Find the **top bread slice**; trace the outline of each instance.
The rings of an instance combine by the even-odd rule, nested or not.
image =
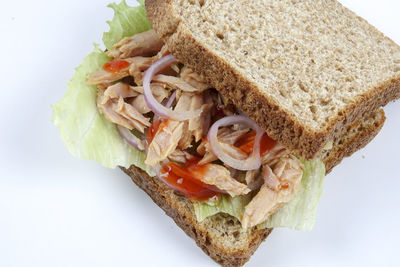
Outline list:
[[[210,85],[214,86],[224,97],[232,102],[254,120],[274,139],[304,158],[311,159],[321,154],[325,145],[339,135],[349,126],[375,110],[400,96],[400,47],[364,20],[334,0],[257,0],[253,1],[239,0],[146,0],[147,14],[155,30],[168,46],[174,56],[187,66],[204,75]]]
[[[199,247],[216,262],[225,267],[238,267],[244,265],[253,254],[261,243],[270,233],[272,229],[258,229],[255,227],[248,229],[248,231],[242,231],[240,222],[235,218],[226,214],[220,213],[208,218],[201,222],[197,221],[191,201],[186,197],[176,192],[165,185],[156,177],[151,177],[136,167],[132,166],[128,169],[122,168],[123,171],[131,177],[133,181],[151,197],[176,223],[188,235],[194,239]],[[383,110],[378,110],[352,125],[346,128],[341,135],[334,139],[332,149],[323,153],[322,159],[325,164],[327,172],[330,172],[344,157],[349,156],[369,143],[377,134],[383,126],[385,119],[385,115]]]

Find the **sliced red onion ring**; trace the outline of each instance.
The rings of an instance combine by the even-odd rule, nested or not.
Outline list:
[[[119,125],[117,125],[119,132],[124,139],[132,146],[141,151],[143,151],[145,148],[144,142],[130,132],[130,130],[126,128]]]
[[[257,169],[261,167],[260,147],[261,139],[264,132],[256,123],[247,117],[243,115],[234,115],[225,117],[215,122],[211,127],[208,133],[208,140],[210,144],[210,147],[214,154],[223,162],[229,166],[235,169],[244,171]],[[250,128],[256,131],[256,134],[252,154],[248,158],[244,160],[240,160],[233,158],[229,155],[224,152],[218,140],[217,133],[218,135],[218,129],[223,126],[233,125],[234,124],[240,124]]]
[[[175,101],[176,95],[176,89],[170,96],[166,102],[167,103],[165,103],[165,99],[161,102],[166,104],[165,107],[170,108],[172,106],[174,99]],[[160,119],[159,115],[155,113],[153,119],[153,123],[159,121]]]
[[[165,105],[166,108],[170,108],[172,106],[174,99],[175,101],[176,95],[176,89],[170,96],[166,104]]]
[[[180,121],[187,120],[199,116],[201,112],[201,110],[188,111],[184,112],[178,112],[164,106],[155,99],[151,91],[150,84],[153,77],[157,73],[167,66],[177,61],[171,54],[170,54],[161,58],[152,64],[148,70],[145,73],[143,80],[144,97],[147,105],[154,113],[162,117],[174,119]]]

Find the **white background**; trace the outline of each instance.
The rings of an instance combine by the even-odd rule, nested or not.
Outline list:
[[[2,1],[0,12],[0,74],[1,90],[0,99],[0,267],[23,266],[177,266],[217,266],[140,190],[120,171],[103,168],[96,163],[73,158],[63,146],[56,127],[51,124],[51,105],[62,97],[67,82],[73,74],[73,70],[92,49],[92,42],[101,43],[102,32],[108,30],[105,21],[112,18],[112,10],[105,7],[109,0],[17,1]],[[400,266],[399,248],[400,232],[400,176],[399,172],[400,128],[400,102],[389,104],[385,109],[388,118],[380,134],[367,147],[342,163],[326,179],[324,192],[319,206],[315,228],[309,233],[277,228],[246,265],[251,266]],[[368,20],[391,38],[400,43],[399,1],[395,0],[347,0],[342,2]]]

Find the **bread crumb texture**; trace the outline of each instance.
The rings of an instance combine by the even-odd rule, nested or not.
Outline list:
[[[180,14],[187,25],[197,25],[189,28],[195,37],[211,51],[234,66],[236,70],[248,78],[262,90],[263,94],[277,102],[310,128],[317,130],[322,126],[327,125],[331,117],[335,116],[358,96],[386,82],[400,72],[400,49],[382,34],[374,29],[370,25],[335,1],[302,1],[298,0],[284,1],[238,1],[234,4],[230,1],[181,1],[180,3]]]
[[[364,20],[335,0],[258,0],[254,1],[236,0],[147,0],[146,6],[149,17],[155,29],[166,42],[173,53],[178,59],[206,77],[211,84],[265,129],[270,136],[298,154],[308,159],[320,155],[326,143],[338,136],[349,126],[384,105],[400,96],[400,47]]]

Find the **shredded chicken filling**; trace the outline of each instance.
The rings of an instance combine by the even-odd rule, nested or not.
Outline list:
[[[147,105],[143,93],[143,79],[145,71],[157,60],[169,53],[167,48],[158,37],[154,31],[150,30],[146,32],[122,39],[107,54],[113,62],[124,61],[121,68],[110,71],[103,68],[93,73],[88,76],[88,84],[96,85],[98,89],[97,105],[100,112],[110,121],[115,124],[134,131],[144,140],[147,136],[146,158],[145,163],[150,166],[156,166],[166,161],[173,162],[182,166],[195,160],[197,165],[205,166],[203,173],[194,175],[203,183],[215,187],[221,192],[234,196],[243,195],[255,191],[255,196],[246,207],[242,220],[243,227],[252,227],[264,221],[286,203],[291,200],[298,190],[303,172],[303,166],[301,162],[280,144],[276,144],[272,149],[265,151],[262,155],[262,167],[258,170],[246,171],[244,181],[240,181],[238,177],[238,171],[221,163],[213,152],[207,139],[207,134],[213,122],[225,116],[240,113],[233,105],[226,103],[221,95],[206,83],[203,77],[182,64],[172,64],[153,77],[150,87],[155,98],[161,103],[165,102],[175,90],[176,96],[171,108],[177,111],[186,111],[201,110],[200,116],[186,121],[178,121],[170,119],[164,119],[157,117]],[[225,153],[238,160],[244,160],[250,155],[236,144],[248,135],[251,130],[232,125],[220,128],[218,132],[218,139]],[[157,123],[158,127],[152,127]]]

